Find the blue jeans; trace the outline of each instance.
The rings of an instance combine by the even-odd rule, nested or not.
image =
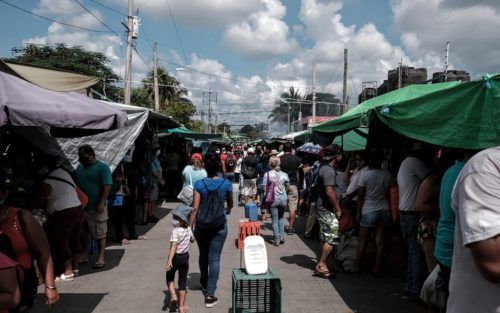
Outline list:
[[[424,252],[417,241],[417,237],[420,214],[400,214],[400,223],[402,236],[408,247],[408,263],[406,277],[406,282],[405,291],[414,295],[420,295],[421,290],[428,273]]]
[[[199,250],[199,258],[200,276],[201,274],[200,282],[202,286],[207,288],[206,296],[214,297],[219,277],[220,267],[220,258],[225,241],[228,233],[227,224],[222,229],[213,231],[207,231],[196,228],[195,229],[194,235],[198,244]]]
[[[276,200],[270,208],[272,221],[272,225],[274,240],[279,243],[280,241],[284,240],[284,213],[286,209],[287,204],[287,200]]]

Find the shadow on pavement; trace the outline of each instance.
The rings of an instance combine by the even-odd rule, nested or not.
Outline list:
[[[44,306],[45,300],[43,294],[37,294],[37,304],[31,312],[34,313],[43,313],[47,312],[54,313],[90,313],[94,311],[98,305],[107,294],[108,293],[90,293],[82,294],[66,293],[62,293],[59,302],[51,308],[48,308],[45,304]]]
[[[316,262],[316,260],[308,256],[301,254],[296,254],[292,256],[284,256],[280,258],[280,260],[288,264],[294,264],[296,265],[312,271],[314,270]]]
[[[334,286],[347,305],[356,313],[420,313],[425,312],[425,307],[410,300],[403,297],[405,272],[401,264],[397,265],[387,264],[383,268],[381,277],[376,277],[367,271],[360,276],[350,275],[346,273],[341,273],[337,274],[337,278],[330,281]],[[306,217],[298,217],[295,224],[296,234],[315,254],[319,251],[320,244],[319,239],[307,239],[303,237],[305,227]],[[315,261],[309,257],[307,261],[301,254],[288,257],[281,257],[282,261],[287,262],[294,262],[298,265],[309,269],[313,269],[315,265]],[[333,261],[330,257],[328,266],[333,268]],[[367,264],[371,261],[367,257]]]
[[[89,255],[89,263],[80,264],[79,269],[79,276],[84,276],[90,274],[107,271],[119,266],[120,262],[126,250],[122,249],[107,249],[105,252],[105,258],[106,264],[103,268],[99,269],[93,269],[92,264],[94,257]]]

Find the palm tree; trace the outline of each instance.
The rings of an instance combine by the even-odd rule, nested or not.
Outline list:
[[[289,133],[291,130],[291,122],[298,119],[299,115],[299,111],[302,111],[303,97],[292,85],[288,91],[281,94],[280,98],[275,101],[275,107],[269,116],[272,122],[284,122],[288,123],[288,127]]]
[[[167,70],[163,67],[159,67],[157,70],[158,78],[160,105],[160,111],[165,110],[168,105],[177,102],[192,102],[187,98],[188,90],[184,87],[181,84],[177,79],[169,74]],[[154,72],[151,70],[148,75],[143,81],[143,88],[148,92],[148,97],[154,100]]]

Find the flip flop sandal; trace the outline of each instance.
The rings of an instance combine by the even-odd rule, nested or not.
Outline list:
[[[127,240],[128,239],[124,239],[121,241],[122,245],[126,245],[131,244],[131,241]]]
[[[320,271],[314,270],[313,275],[313,276],[318,277],[325,279],[331,279],[335,278],[335,274],[328,271],[318,272]]]
[[[100,269],[104,267],[105,267],[105,263],[103,262],[97,262],[93,264],[92,267],[94,269]]]
[[[148,240],[149,238],[148,237],[144,235],[139,235],[137,240]]]

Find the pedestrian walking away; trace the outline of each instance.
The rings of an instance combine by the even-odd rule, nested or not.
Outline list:
[[[222,251],[228,232],[228,228],[226,215],[231,213],[233,204],[232,183],[225,179],[217,176],[221,169],[221,163],[218,154],[207,153],[204,158],[204,162],[208,177],[197,182],[194,187],[194,193],[193,212],[190,218],[190,226],[194,228],[194,234],[198,245],[199,251],[200,282],[202,290],[205,290],[205,306],[209,308],[213,307],[218,303],[218,299],[215,295],[220,269],[220,258]],[[227,207],[223,207],[226,201]]]

